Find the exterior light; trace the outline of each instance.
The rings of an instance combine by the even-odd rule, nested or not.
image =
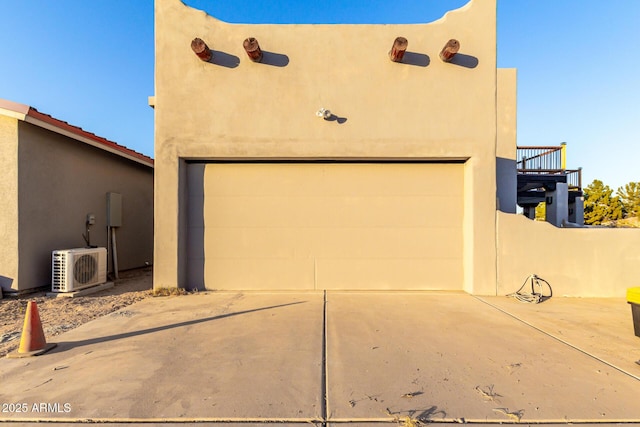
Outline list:
[[[316,112],[316,116],[320,118],[322,118],[326,120],[330,118],[331,118],[332,114],[330,110],[323,108],[321,108]]]
[[[251,37],[244,40],[243,45],[244,49],[249,57],[253,62],[262,62],[263,55],[258,42],[256,38]]]
[[[403,58],[405,52],[408,46],[408,40],[403,37],[398,37],[395,39],[389,54],[390,60],[394,62],[401,62]]]
[[[207,45],[203,40],[199,38],[194,38],[191,43],[191,47],[194,53],[203,61],[207,62],[211,60],[212,56],[211,51]]]
[[[460,43],[454,39],[450,39],[447,43],[442,50],[439,55],[441,60],[445,62],[450,62],[455,55],[458,51],[460,47]]]

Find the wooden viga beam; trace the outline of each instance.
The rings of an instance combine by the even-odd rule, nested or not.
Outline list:
[[[439,55],[441,60],[445,62],[450,62],[456,54],[460,47],[460,43],[455,39],[450,39],[446,44],[442,50]]]
[[[211,60],[212,56],[211,50],[203,40],[199,38],[194,38],[191,43],[191,47],[194,53],[203,61],[207,62]]]
[[[401,62],[403,58],[405,52],[408,46],[408,40],[403,37],[398,37],[395,39],[389,54],[390,60],[394,62]]]
[[[246,38],[243,43],[243,46],[246,52],[250,59],[254,62],[262,62],[263,54],[258,43],[257,39],[253,37]]]

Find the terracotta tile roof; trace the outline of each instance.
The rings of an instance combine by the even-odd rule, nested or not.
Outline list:
[[[34,108],[27,105],[21,104],[6,100],[0,98],[0,114],[10,116],[70,137],[83,142],[148,166],[153,168],[154,162],[152,158],[102,137],[98,136],[79,127],[75,126],[46,114],[40,112]]]

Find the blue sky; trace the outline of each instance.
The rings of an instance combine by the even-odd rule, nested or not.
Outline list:
[[[568,143],[568,168],[583,167],[583,185],[598,178],[614,189],[631,181],[640,181],[640,137],[636,126],[640,123],[640,30],[640,0],[498,0],[498,67],[518,68],[518,145],[557,145],[564,141]],[[41,111],[153,157],[153,112],[146,100],[154,91],[153,0],[0,0],[0,97],[32,106]],[[428,22],[438,18],[446,11],[464,5],[467,0],[279,0],[186,0],[187,4],[200,8],[220,19],[231,22],[260,23],[408,23]]]

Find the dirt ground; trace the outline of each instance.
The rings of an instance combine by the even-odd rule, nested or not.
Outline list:
[[[8,353],[18,348],[23,325],[25,312],[28,301],[36,302],[47,341],[50,342],[53,337],[97,318],[113,312],[141,300],[152,296],[152,267],[148,267],[140,269],[125,271],[120,273],[114,287],[81,297],[65,298],[47,297],[44,292],[30,294],[19,297],[6,297],[0,300],[0,357],[4,357]]]

